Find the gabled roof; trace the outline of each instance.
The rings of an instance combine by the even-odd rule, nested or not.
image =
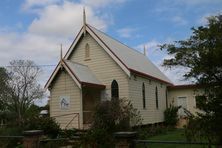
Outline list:
[[[78,79],[81,83],[86,84],[94,84],[103,86],[104,85],[100,82],[89,68],[88,66],[78,63],[67,60],[64,60],[64,61],[73,73]]]
[[[56,68],[47,82],[45,86],[45,88],[48,88],[51,83],[55,77],[58,72],[60,68],[64,68],[69,74],[75,82],[79,88],[82,88],[84,86],[94,87],[101,88],[105,88],[105,84],[104,86],[96,77],[93,73],[88,67],[89,66],[84,65],[74,62],[66,60],[61,60],[59,64],[58,64]]]
[[[106,34],[87,24],[86,24],[85,28],[84,25],[79,32],[76,37],[65,56],[64,57],[64,61],[59,63],[47,82],[44,88],[48,88],[51,83],[59,70],[60,66],[64,66],[78,86],[81,88],[82,85],[88,85],[96,86],[101,88],[105,88],[105,85],[101,84],[97,78],[93,74],[87,66],[76,63],[75,63],[68,61],[69,57],[74,50],[78,42],[84,34],[84,28],[97,42],[110,56],[122,69],[129,77],[132,73],[145,77],[148,77],[159,81],[168,84],[173,85],[171,81],[150,61],[147,57],[133,49],[114,39]]]
[[[91,28],[93,32],[98,35],[98,36],[119,58],[128,68],[130,71],[135,72],[142,73],[146,75],[150,76],[154,78],[159,78],[157,79],[162,80],[168,83],[172,83],[171,82],[155,65],[143,54],[133,49],[114,39],[102,32],[91,26],[89,26],[90,30]]]
[[[114,39],[106,34],[87,24],[86,26],[86,30],[98,43],[101,47],[103,47],[106,52],[111,56],[126,73],[129,77],[131,73],[135,73],[142,76],[149,77],[156,80],[160,81],[164,83],[171,84],[172,86],[172,83],[155,65],[145,56],[137,51],[133,49]],[[65,56],[65,60],[66,58],[67,60],[73,51],[75,46],[80,38],[84,32],[82,28],[73,43]]]

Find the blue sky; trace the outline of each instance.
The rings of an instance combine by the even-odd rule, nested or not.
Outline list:
[[[206,16],[215,15],[221,13],[222,9],[222,0],[0,0],[0,66],[8,65],[9,61],[15,59],[28,59],[33,60],[39,65],[56,65],[59,59],[60,44],[62,43],[64,48],[65,53],[82,25],[82,10],[85,5],[87,17],[87,23],[92,25],[133,48],[142,52],[143,46],[147,48],[148,56],[175,84],[186,83],[181,81],[181,73],[183,73],[182,69],[172,70],[164,70],[160,65],[164,58],[168,57],[165,53],[158,50],[157,44],[168,43],[177,40],[182,40],[188,38],[191,34],[190,28],[206,24]],[[41,79],[43,85],[54,67],[43,67],[43,73]]]

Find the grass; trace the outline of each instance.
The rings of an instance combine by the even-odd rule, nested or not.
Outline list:
[[[161,134],[147,138],[147,140],[156,141],[186,141],[185,133],[183,129],[177,129],[175,130],[171,130]],[[138,144],[137,147],[141,147],[158,148],[205,148],[209,147],[206,145],[202,145],[186,144],[165,144],[153,143],[151,144],[144,145],[142,144]]]

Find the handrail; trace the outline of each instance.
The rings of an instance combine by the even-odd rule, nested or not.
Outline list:
[[[53,116],[51,116],[52,118],[57,117],[68,116],[69,115],[80,114],[78,113],[68,113],[70,114],[65,114]]]
[[[0,136],[0,138],[24,138],[24,136]]]
[[[78,115],[79,117],[79,114],[76,114],[72,119],[65,127],[65,130]],[[79,127],[78,126],[78,128],[79,128]]]
[[[74,116],[70,122],[65,126],[65,129],[69,126],[76,117],[78,117],[78,129],[80,129],[80,117],[79,113],[71,113],[67,114],[58,115],[54,116],[50,116],[53,118],[57,117],[61,117],[65,116],[74,115]]]
[[[146,144],[150,143],[159,144],[187,144],[196,145],[194,144],[199,145],[210,145],[208,144],[213,145],[218,145],[214,143],[202,142],[196,142],[182,141],[165,141],[151,140],[134,140],[134,143],[142,143]]]

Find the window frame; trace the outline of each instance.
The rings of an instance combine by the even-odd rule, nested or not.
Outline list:
[[[145,85],[143,81],[142,88],[142,99],[143,105],[143,109],[146,109],[146,98]]]
[[[118,82],[114,79],[111,84],[111,98],[114,99],[118,99],[119,97],[119,87]]]
[[[155,92],[156,105],[156,109],[160,108],[159,107],[158,92],[158,88],[156,85]]]
[[[88,60],[90,59],[90,47],[88,43],[86,43],[85,48],[85,59]]]

